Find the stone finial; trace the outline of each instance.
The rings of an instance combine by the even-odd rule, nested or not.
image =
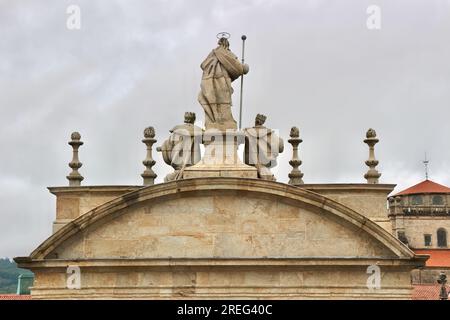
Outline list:
[[[374,129],[370,128],[369,129],[366,133],[366,138],[376,138],[376,131]]]
[[[439,275],[439,277],[437,281],[441,286],[440,290],[440,294],[439,296],[440,300],[448,300],[448,294],[446,288],[447,279],[446,275],[442,270]]]
[[[155,136],[155,131],[153,127],[147,127],[144,131],[144,138],[154,138]]]
[[[293,138],[298,138],[300,134],[299,133],[299,129],[296,127],[292,127],[290,131],[290,137]]]
[[[154,181],[157,176],[152,169],[156,162],[152,157],[152,148],[153,144],[157,141],[154,137],[155,137],[155,131],[153,127],[147,127],[144,131],[144,138],[142,141],[147,147],[147,152],[145,160],[144,159],[142,163],[147,167],[141,175],[143,179],[143,186],[153,185]]]
[[[73,151],[73,156],[71,161],[68,166],[72,169],[72,172],[66,177],[69,181],[69,186],[80,186],[81,182],[84,178],[78,171],[79,168],[81,168],[82,164],[79,160],[78,154],[78,150],[81,145],[83,145],[83,142],[79,139],[81,139],[81,135],[77,132],[73,132],[71,135],[71,139],[72,140],[67,143],[72,147]]]
[[[376,131],[371,128],[367,131],[366,135],[366,139],[364,141],[369,147],[369,159],[364,163],[370,168],[367,172],[364,176],[364,177],[367,181],[367,183],[372,184],[378,184],[379,182],[379,177],[382,175],[376,169],[377,164],[378,166],[379,161],[375,159],[375,155],[374,148],[375,144],[379,142],[379,140],[376,136]]]
[[[299,129],[296,127],[292,127],[290,133],[290,139],[287,141],[293,146],[293,154],[292,159],[288,163],[293,167],[292,171],[288,175],[290,179],[288,183],[294,185],[304,184],[302,179],[304,174],[299,170],[299,167],[302,163],[298,156],[298,147],[302,140],[299,136]]]

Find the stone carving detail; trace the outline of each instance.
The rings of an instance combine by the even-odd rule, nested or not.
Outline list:
[[[299,129],[300,128],[298,128],[294,126],[294,127],[291,128],[290,133],[290,137],[293,138],[298,138],[300,136]]]
[[[171,130],[169,138],[163,142],[162,146],[157,148],[157,151],[161,152],[165,163],[171,166],[175,169],[175,172],[168,174],[165,178],[165,182],[174,180],[181,179],[185,168],[193,165],[197,163],[201,160],[200,144],[202,143],[202,138],[203,130],[199,127],[194,125],[196,118],[195,113],[190,112],[186,112],[184,118],[184,124],[176,126]]]
[[[144,131],[144,138],[154,138],[155,136],[155,131],[153,127],[147,127]]]
[[[153,185],[156,177],[157,177],[156,173],[152,169],[156,162],[152,157],[152,148],[153,144],[158,141],[155,138],[155,131],[153,127],[147,127],[144,131],[144,138],[142,141],[147,147],[147,152],[145,160],[142,162],[146,168],[141,175],[143,179],[143,186]]]
[[[198,100],[205,112],[205,129],[215,128],[223,131],[227,129],[237,129],[237,124],[233,117],[231,110],[232,101],[231,97],[233,90],[231,83],[242,75],[247,73],[249,70],[248,64],[242,64],[234,54],[229,50],[229,42],[227,38],[223,37],[218,40],[218,47],[213,50],[201,64],[201,68],[203,72],[201,83],[201,90],[198,96]]]
[[[375,153],[374,148],[375,144],[379,142],[379,140],[376,136],[376,131],[371,128],[367,131],[366,135],[366,139],[364,141],[369,147],[369,159],[364,163],[370,168],[367,172],[364,176],[364,177],[367,181],[367,183],[372,184],[378,184],[379,182],[379,177],[382,175],[376,169],[377,164],[378,166],[379,161],[375,159]]]
[[[293,167],[292,171],[288,175],[290,179],[288,183],[294,185],[304,184],[302,179],[304,175],[299,169],[299,167],[303,162],[299,159],[298,152],[298,147],[302,140],[300,138],[299,129],[296,127],[292,127],[290,131],[290,138],[288,141],[292,146],[293,150],[293,154],[292,159],[288,163]]]
[[[376,131],[374,129],[370,128],[369,128],[366,134],[366,138],[376,138]]]
[[[81,181],[85,179],[84,178],[78,171],[79,168],[81,168],[82,164],[79,160],[78,154],[78,150],[81,145],[83,145],[83,142],[81,141],[81,137],[80,133],[74,131],[71,135],[71,141],[67,143],[72,147],[73,151],[73,154],[71,162],[70,161],[69,166],[72,170],[72,172],[66,177],[69,181],[69,186],[81,186]]]
[[[276,179],[269,169],[277,165],[276,159],[280,153],[282,153],[284,149],[284,142],[274,131],[264,126],[266,115],[258,114],[255,120],[255,127],[244,129],[245,141],[245,147],[244,160],[245,164],[253,166],[258,170],[258,177],[265,180],[276,180]]]

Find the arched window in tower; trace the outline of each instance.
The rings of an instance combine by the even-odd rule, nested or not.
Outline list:
[[[434,195],[432,199],[432,204],[435,205],[443,205],[444,203],[443,197],[440,195]]]
[[[422,205],[423,203],[423,201],[422,196],[418,195],[414,195],[411,200],[413,206],[414,205]]]
[[[447,247],[447,233],[445,229],[441,228],[440,227],[437,231],[437,243],[438,247]]]

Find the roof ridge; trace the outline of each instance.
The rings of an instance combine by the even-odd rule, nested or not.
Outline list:
[[[425,180],[420,182],[414,185],[395,194],[394,196],[402,195],[417,194],[438,193],[450,193],[450,188],[444,185],[440,184],[428,179]]]

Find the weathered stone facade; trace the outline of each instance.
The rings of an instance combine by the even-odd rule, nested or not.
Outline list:
[[[388,232],[367,217],[376,213],[363,209],[358,199],[353,206],[360,207],[362,214],[332,199],[302,188],[265,180],[236,178],[196,178],[159,184],[124,193],[128,187],[116,191],[122,194],[86,212],[80,208],[80,203],[93,204],[101,197],[91,190],[87,192],[61,188],[52,189],[61,205],[74,207],[71,217],[75,218],[57,231],[28,257],[16,259],[21,267],[30,268],[37,278],[32,289],[33,298],[231,298],[263,298],[302,299],[321,298],[344,299],[409,299],[411,292],[410,271],[423,265],[426,257],[416,255]],[[368,265],[377,265],[381,271],[381,289],[370,289],[366,286]],[[81,271],[81,288],[77,290],[66,287],[68,266],[79,266]],[[374,203],[372,210],[377,207],[373,188],[368,187],[366,200]],[[360,197],[365,193],[363,187],[355,187]],[[80,201],[73,200],[78,196]]]
[[[439,246],[437,240],[438,236],[437,234],[439,229],[450,230],[450,217],[434,216],[403,216],[401,217],[396,217],[394,221],[395,230],[402,232],[403,231],[407,239],[409,247],[417,249],[422,248],[433,248],[431,249],[448,248],[448,242],[446,246]],[[430,239],[430,243],[428,246],[425,242],[425,236],[429,235]]]

